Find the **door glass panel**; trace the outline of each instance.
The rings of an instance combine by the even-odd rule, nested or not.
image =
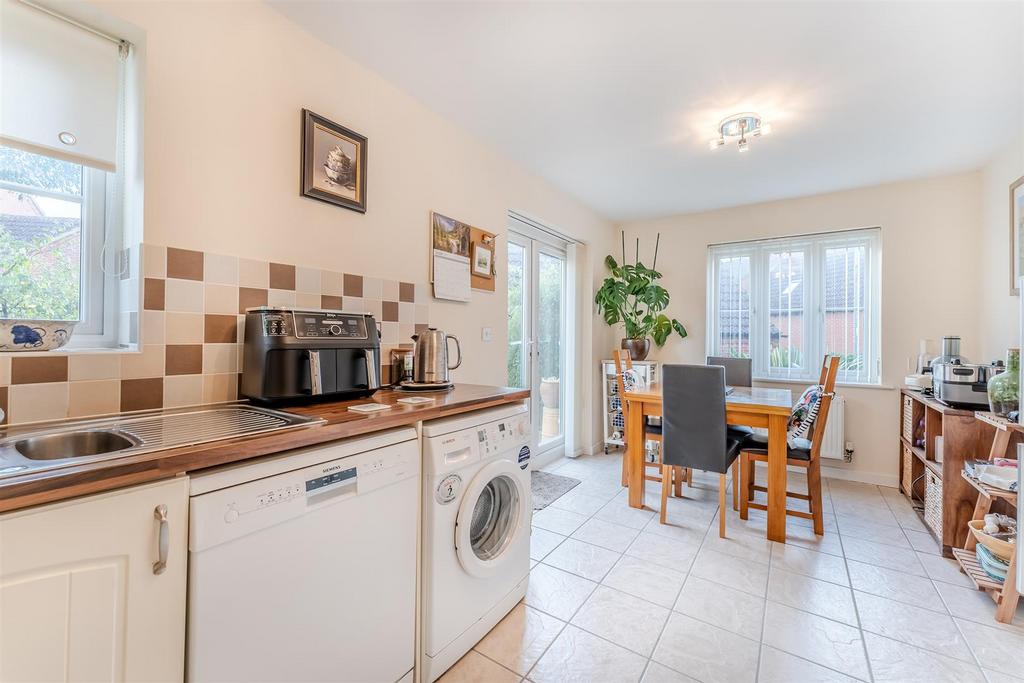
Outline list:
[[[751,301],[750,296],[751,265],[749,256],[735,256],[718,259],[718,311],[716,355],[727,357],[750,358]]]
[[[483,561],[492,560],[502,553],[507,546],[516,527],[519,502],[518,492],[515,484],[506,474],[493,478],[482,491],[475,504],[470,525],[470,541],[474,554]]]
[[[542,412],[541,439],[545,440],[560,437],[564,428],[561,410],[564,342],[565,258],[541,251],[538,258],[538,286],[537,345]]]
[[[507,379],[509,387],[525,388],[529,386],[530,379],[527,372],[526,355],[526,309],[525,305],[527,249],[523,246],[510,241],[508,245],[508,326]]]

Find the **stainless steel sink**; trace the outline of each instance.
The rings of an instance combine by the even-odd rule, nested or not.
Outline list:
[[[141,442],[111,429],[88,429],[82,430],[37,435],[15,441],[13,445],[14,449],[23,456],[31,460],[55,460],[69,458],[78,458],[111,453],[139,446]]]
[[[318,424],[323,420],[246,404],[229,404],[208,407],[143,413],[104,419],[61,423],[0,439],[0,478],[112,459],[143,453]]]

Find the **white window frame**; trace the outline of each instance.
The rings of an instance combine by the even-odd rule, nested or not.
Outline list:
[[[847,246],[865,246],[866,278],[865,306],[867,310],[864,338],[865,365],[860,371],[840,370],[837,380],[846,384],[881,385],[881,230],[876,227],[753,241],[710,245],[708,249],[707,288],[707,322],[706,347],[708,355],[720,355],[718,264],[723,257],[747,256],[750,260],[750,326],[749,347],[754,378],[763,381],[815,381],[819,375],[821,358],[825,355],[825,287],[826,249]],[[768,281],[769,255],[780,251],[800,251],[804,253],[803,330],[801,350],[805,368],[771,368],[770,363],[770,285]]]

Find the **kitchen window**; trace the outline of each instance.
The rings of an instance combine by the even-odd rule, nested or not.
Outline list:
[[[751,358],[755,379],[813,381],[818,375],[825,353],[840,356],[839,381],[850,383],[876,384],[880,382],[880,274],[881,256],[880,229],[873,228],[785,238],[714,245],[709,248],[708,355]]]
[[[127,265],[122,262],[121,225],[124,213],[125,135],[127,102],[126,73],[132,54],[131,44],[38,6],[13,0],[3,0],[4,19],[0,41],[0,108],[0,319],[77,320],[71,346],[115,346],[118,341],[118,282]]]

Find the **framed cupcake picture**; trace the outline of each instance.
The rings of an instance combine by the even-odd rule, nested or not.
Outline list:
[[[302,195],[347,208],[362,213],[366,213],[366,190],[367,138],[347,128],[303,108],[302,143]]]

